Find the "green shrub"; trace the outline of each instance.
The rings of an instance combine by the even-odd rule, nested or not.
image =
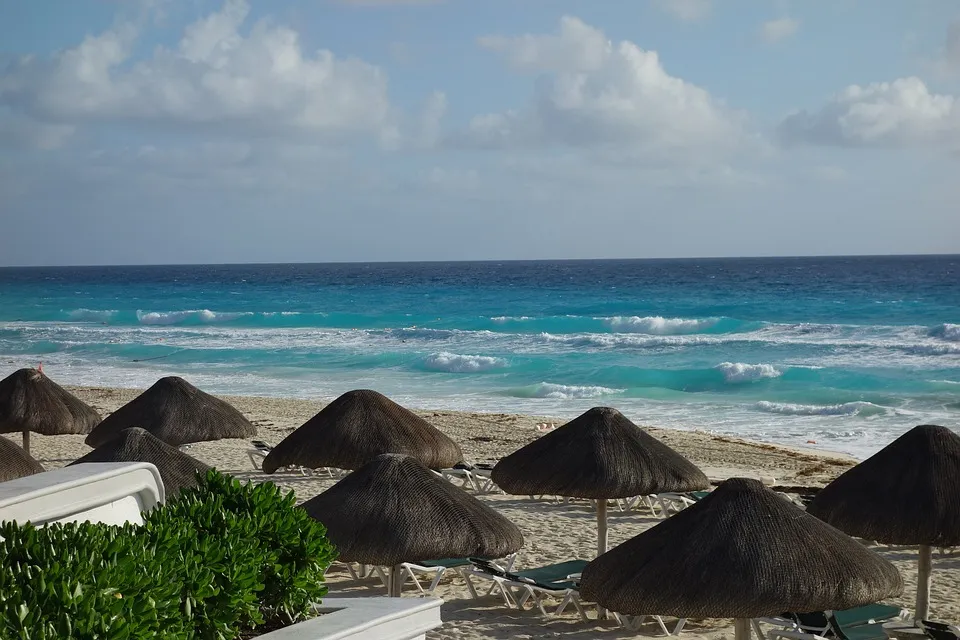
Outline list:
[[[174,539],[149,539],[139,536],[133,526],[118,527],[87,523],[54,524],[40,529],[28,524],[4,523],[0,529],[0,559],[0,637],[42,640],[65,638],[90,639],[97,638],[116,639],[160,637],[174,639],[191,637],[181,611],[179,590],[163,558],[178,545]]]
[[[3,523],[0,534],[0,638],[100,640],[129,640],[144,638],[226,640],[266,623],[295,621],[307,615],[311,604],[327,594],[322,575],[336,555],[323,526],[295,507],[293,493],[283,495],[274,484],[247,485],[211,470],[196,488],[182,491],[176,498],[146,514],[144,525],[56,524],[38,528],[29,524]]]
[[[272,483],[255,484],[242,482],[211,470],[200,487],[182,490],[171,510],[202,528],[209,537],[220,539],[232,528],[243,530],[248,546],[258,544],[261,552],[258,596],[262,612],[270,623],[276,619],[285,622],[302,618],[308,611],[311,604],[320,600],[327,592],[322,577],[336,553],[326,536],[326,528],[301,509],[297,509],[295,496],[292,491],[285,495]],[[233,514],[240,522],[227,517],[202,519],[190,514],[201,504],[205,505],[216,499],[217,514]]]

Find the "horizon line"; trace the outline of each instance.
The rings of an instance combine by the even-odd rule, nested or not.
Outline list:
[[[457,260],[380,260],[358,261],[349,260],[309,262],[305,261],[285,262],[264,261],[260,262],[225,262],[217,263],[195,262],[171,263],[102,263],[47,265],[0,265],[0,269],[93,268],[126,267],[250,266],[269,266],[292,265],[312,266],[317,265],[363,265],[372,264],[389,265],[412,264],[470,264],[493,263],[598,262],[634,262],[713,260],[765,260],[778,259],[787,260],[829,258],[919,258],[960,257],[959,253],[858,254],[761,255],[733,256],[712,256],[605,258],[546,258],[526,259],[520,258]]]

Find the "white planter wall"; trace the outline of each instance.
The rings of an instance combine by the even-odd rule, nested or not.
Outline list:
[[[0,483],[0,521],[29,521],[39,525],[57,522],[90,521],[110,524],[143,523],[141,513],[164,501],[164,490],[159,473],[154,465],[147,463],[124,463],[90,463],[67,467]]]

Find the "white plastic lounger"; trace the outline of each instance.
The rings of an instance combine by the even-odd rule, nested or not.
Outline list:
[[[400,564],[402,573],[414,583],[421,596],[432,595],[443,576],[451,572],[462,576],[460,568],[471,566],[470,560],[465,558],[451,559],[447,558],[417,563],[404,563]],[[425,587],[418,577],[418,574],[432,576],[430,584]],[[475,598],[475,593],[470,593]],[[468,590],[472,587],[468,584]]]
[[[440,470],[441,477],[447,480],[465,490],[469,489],[478,490],[477,484],[470,470],[463,468],[449,468]]]
[[[611,614],[624,628],[630,631],[639,631],[641,627],[648,618],[652,619],[658,626],[664,635],[679,635],[684,627],[686,622],[685,618],[678,619],[677,623],[671,632],[660,615],[648,615],[630,616],[611,612]]]
[[[264,441],[253,441],[254,448],[246,450],[248,457],[254,469],[259,470],[262,468],[262,462],[272,449]],[[340,477],[345,474],[344,470],[329,468],[311,469],[297,465],[295,466],[283,467],[282,470],[288,470],[295,469],[300,472],[303,476],[318,474],[322,474],[332,478]]]
[[[477,594],[469,576],[492,580],[493,584],[487,592],[488,596],[494,589],[499,591],[507,607],[523,609],[526,602],[531,600],[544,616],[549,615],[544,605],[544,596],[560,597],[561,601],[553,615],[561,615],[568,605],[573,605],[584,622],[588,620],[581,605],[577,583],[571,580],[569,576],[578,574],[587,562],[578,560],[528,570],[512,571],[494,562],[471,558],[472,568],[463,568],[461,571],[471,590],[472,595]]]

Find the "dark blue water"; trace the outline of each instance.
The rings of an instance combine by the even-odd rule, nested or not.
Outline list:
[[[178,266],[0,269],[0,374],[42,360],[46,371],[64,383],[144,387],[163,374],[177,373],[214,392],[329,398],[353,387],[374,387],[409,405],[569,416],[598,403],[616,406],[641,423],[722,431],[794,444],[814,439],[829,447],[864,454],[920,421],[957,425],[960,398],[960,256],[924,257],[281,265]]]

